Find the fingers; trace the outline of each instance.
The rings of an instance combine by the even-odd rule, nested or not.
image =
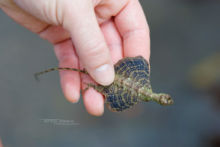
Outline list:
[[[64,20],[65,20],[63,25],[70,33],[78,55],[80,60],[93,79],[100,84],[104,85],[108,85],[113,82],[114,78],[114,70],[110,54],[109,49],[106,44],[104,37],[101,31],[92,7],[92,4],[85,4],[84,7],[80,7],[79,10],[78,15],[73,16],[72,12],[67,10],[65,13]]]
[[[136,56],[141,55],[147,59],[148,60],[149,60],[150,54],[150,45],[149,28],[147,23],[142,9],[138,1],[139,0],[130,0],[126,7],[115,17],[115,22],[118,29],[123,39],[124,52],[124,56]]]
[[[120,59],[121,59],[123,54],[122,53],[122,41],[119,33],[113,21],[113,19],[110,20],[106,22],[101,25],[101,29],[104,35],[106,41],[111,53],[111,57],[114,64]]]
[[[91,88],[89,89],[84,93],[83,94],[83,98],[85,107],[89,114],[90,113],[92,115],[97,116],[101,116],[104,112],[104,99],[102,94],[97,92],[95,89]],[[82,81],[88,81],[85,83],[88,83],[89,79],[84,77],[84,80]],[[82,86],[85,88],[86,86],[87,85]],[[88,80],[85,80],[86,79]]]
[[[95,116],[101,116],[104,112],[104,101],[103,96],[99,93],[98,93],[93,89],[89,89],[86,93],[85,91],[84,98],[84,104],[85,106],[87,111],[91,114]]]
[[[60,71],[60,80],[62,89],[64,94],[68,101],[72,102],[74,103],[78,101],[80,97],[80,77],[79,72],[71,71]],[[72,42],[71,40],[67,40],[63,42],[55,45],[54,49],[55,51],[55,53],[59,61],[59,66],[62,67],[70,67],[78,69],[78,59],[75,53],[73,47]]]
[[[121,39],[119,34],[112,20],[101,25],[101,29],[105,37],[107,44],[110,49],[111,55],[114,63],[115,63],[120,59],[122,58],[122,48]],[[98,116],[102,115],[104,112],[104,99],[102,95],[92,88],[88,89],[83,95],[84,103],[85,107],[89,113],[93,115]],[[90,83],[92,82],[91,79],[87,78],[89,77],[81,73],[82,83]],[[87,87],[87,85],[85,84],[83,84],[83,89]]]

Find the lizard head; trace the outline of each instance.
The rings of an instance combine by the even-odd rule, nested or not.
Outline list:
[[[170,95],[168,94],[161,93],[159,96],[159,102],[158,100],[159,104],[164,105],[172,105],[174,102]]]

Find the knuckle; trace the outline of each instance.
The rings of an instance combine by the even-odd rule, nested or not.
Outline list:
[[[125,39],[136,36],[140,36],[138,37],[145,36],[143,37],[148,36],[150,35],[150,30],[147,28],[138,28],[134,29],[128,30],[122,34],[123,38]]]
[[[107,45],[106,47],[105,42],[99,41],[101,42],[97,41],[89,41],[89,42],[85,44],[86,52],[85,52],[87,56],[94,58],[99,57],[104,54],[106,53],[106,51]]]
[[[74,59],[66,57],[62,58],[62,59],[59,63],[59,67],[72,67],[77,65],[76,61]]]
[[[86,56],[87,60],[86,58],[87,63],[86,64],[90,67],[88,68],[95,69],[100,66],[104,64],[109,62],[109,59],[107,47],[105,43],[106,42],[101,42],[93,41],[95,42],[90,42],[85,45],[87,49],[86,50],[84,53],[83,57],[85,58]]]
[[[53,23],[51,24],[57,25],[61,25],[62,23],[62,14],[63,8],[59,1],[58,0],[55,0],[51,1],[43,1],[42,8],[41,12],[46,22]]]

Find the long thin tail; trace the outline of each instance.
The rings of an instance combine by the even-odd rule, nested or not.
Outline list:
[[[39,79],[38,77],[43,74],[53,71],[62,70],[67,70],[80,72],[85,74],[89,74],[88,73],[87,71],[78,69],[65,67],[54,67],[56,68],[51,68],[44,71],[40,72],[34,74],[36,80],[40,80]]]

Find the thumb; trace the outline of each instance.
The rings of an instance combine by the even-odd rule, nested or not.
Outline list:
[[[73,15],[73,11],[68,11],[68,9],[65,9],[63,25],[65,29],[66,29],[70,32],[72,40],[76,49],[77,55],[78,55],[81,62],[93,79],[97,82],[103,85],[108,85],[112,83],[114,79],[114,70],[109,50],[105,41],[105,40],[98,23],[96,19],[95,13],[93,9],[92,3],[88,2],[88,3],[83,5],[83,1],[81,4],[82,7],[78,8],[78,12],[74,14]],[[70,10],[73,8],[69,8]]]
[[[31,14],[42,20],[46,21],[48,23],[55,25],[62,25],[70,34],[78,56],[81,62],[93,79],[100,84],[104,85],[108,85],[112,83],[114,79],[114,70],[109,50],[106,44],[105,40],[98,23],[96,19],[95,13],[93,7],[92,0],[70,0],[72,1],[66,0],[53,0],[49,1],[41,0],[36,1],[34,0],[14,0],[18,5]]]

